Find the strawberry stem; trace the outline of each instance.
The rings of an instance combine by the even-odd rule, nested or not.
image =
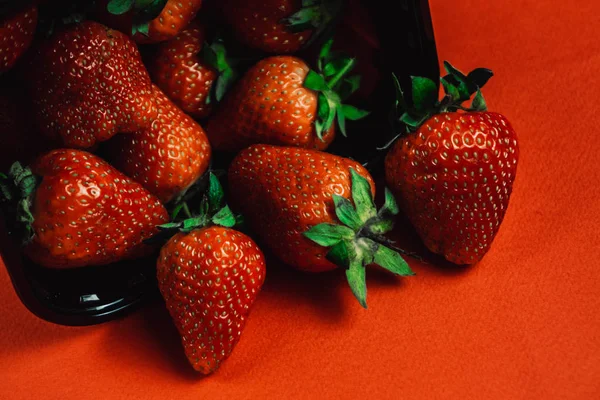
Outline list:
[[[187,204],[187,203],[184,202],[182,205],[183,210],[187,218],[191,218],[192,217],[192,213],[191,213],[189,208]]]
[[[337,84],[347,73],[353,69],[356,63],[356,59],[355,58],[351,58],[346,60],[343,66],[327,83],[327,84],[330,88],[334,88]]]

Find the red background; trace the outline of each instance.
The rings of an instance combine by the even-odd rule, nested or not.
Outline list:
[[[417,277],[396,279],[368,270],[369,310],[360,309],[346,286],[341,271],[313,278],[298,273],[282,273],[274,265],[240,342],[230,359],[212,377],[200,378],[188,365],[168,316],[159,301],[124,319],[99,326],[78,328],[56,326],[37,319],[22,306],[14,292],[4,268],[0,268],[0,399],[134,399],[279,398],[338,398],[585,399],[600,398],[600,190],[598,93],[600,76],[600,8],[596,0],[569,1],[525,1],[430,0],[440,60],[448,59],[464,71],[483,65],[496,71],[485,91],[490,108],[508,115],[519,134],[522,155],[509,211],[490,252],[478,266],[465,269],[451,269],[411,262]]]

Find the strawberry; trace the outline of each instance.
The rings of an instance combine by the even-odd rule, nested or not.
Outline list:
[[[30,167],[24,168],[18,163],[13,164],[8,175],[0,178],[1,198],[12,205],[25,238],[24,252],[31,259],[42,266],[62,269],[107,264],[121,260],[141,257],[152,252],[154,248],[142,242],[157,232],[156,226],[168,220],[167,212],[156,197],[98,157],[83,150],[58,149],[50,151],[36,160]]]
[[[73,25],[69,25],[55,34],[34,51],[27,74],[34,110],[42,133],[53,139],[60,139],[67,147],[88,148],[108,139],[118,132],[132,132],[151,125],[157,112],[150,79],[135,44],[123,34],[92,21],[88,21]]]
[[[224,0],[222,7],[222,12],[237,39],[248,47],[275,54],[289,54],[300,50],[310,39],[315,37],[323,30],[339,11],[340,5],[340,0],[267,0],[257,1],[235,0]]]
[[[367,170],[355,161],[331,154],[315,150],[258,144],[244,149],[235,157],[228,171],[228,176],[233,204],[240,211],[248,225],[262,242],[284,263],[301,270],[311,272],[320,272],[334,269],[339,266],[345,268],[350,287],[361,304],[366,308],[365,266],[374,263],[400,275],[412,275],[406,262],[393,250],[386,246],[391,244],[383,235],[392,229],[394,216],[398,210],[390,192],[386,190],[385,204],[378,213],[374,206],[375,185]]]
[[[216,41],[211,47],[205,45],[205,30],[198,22],[193,22],[172,40],[160,44],[151,64],[150,70],[153,80],[177,106],[193,117],[199,119],[207,117],[211,112],[213,102],[211,98],[214,89],[214,96],[216,101],[220,101],[232,80],[234,75],[226,60],[224,46]]]
[[[207,133],[214,148],[223,151],[235,152],[252,144],[260,143],[278,145],[285,145],[322,150],[326,149],[334,139],[336,117],[341,132],[345,134],[345,119],[355,120],[365,117],[367,113],[350,105],[342,104],[342,101],[358,88],[359,80],[356,76],[345,78],[346,74],[354,67],[355,60],[348,58],[333,58],[329,52],[333,41],[329,41],[323,46],[318,62],[318,72],[310,69],[306,62],[294,56],[274,56],[265,58],[253,66],[227,93],[207,125]]]
[[[12,68],[17,61],[29,47],[33,39],[37,24],[38,10],[35,5],[30,5],[18,11],[9,15],[0,21],[0,75]]]
[[[201,126],[172,103],[160,89],[154,86],[154,92],[158,109],[158,115],[151,126],[134,133],[117,135],[106,144],[109,159],[114,166],[141,184],[164,203],[183,193],[207,170],[211,156],[211,149],[207,138]]]
[[[99,3],[106,8],[106,13],[101,13],[105,18],[111,16],[115,25],[132,27],[123,32],[130,34],[137,43],[156,43],[172,39],[188,25],[195,17],[202,5],[202,0],[104,0]]]
[[[481,260],[490,248],[507,210],[516,174],[519,155],[518,140],[514,129],[506,117],[496,112],[488,111],[480,89],[492,75],[491,70],[477,69],[466,76],[446,61],[445,65],[448,75],[441,79],[447,94],[441,102],[437,102],[437,88],[434,82],[425,78],[413,78],[413,105],[400,117],[409,129],[407,134],[400,136],[386,156],[385,166],[386,182],[427,247],[433,252],[443,255],[447,260],[457,264],[474,264]],[[461,104],[476,93],[470,108]]]
[[[239,341],[254,302],[261,290],[266,275],[265,260],[262,252],[250,237],[232,228],[236,221],[228,207],[222,204],[223,193],[217,179],[211,173],[208,202],[206,196],[203,203],[204,214],[181,222],[162,225],[161,229],[182,231],[173,236],[162,248],[157,263],[157,275],[158,285],[169,312],[181,336],[186,356],[194,369],[204,374],[209,374],[217,370],[230,355]]]

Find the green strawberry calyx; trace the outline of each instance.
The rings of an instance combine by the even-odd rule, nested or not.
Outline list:
[[[412,89],[412,98],[407,100],[395,74],[393,78],[396,90],[396,99],[394,111],[397,120],[401,122],[408,132],[414,132],[426,121],[434,115],[446,112],[465,111],[486,111],[487,107],[481,89],[494,74],[491,70],[484,68],[478,68],[465,75],[445,60],[444,67],[447,74],[439,79],[446,95],[439,101],[438,85],[433,80],[423,77],[411,77]],[[476,95],[468,106],[463,105],[466,101],[470,100],[473,94]]]
[[[178,232],[188,233],[193,230],[215,225],[231,228],[241,224],[241,217],[235,215],[226,203],[223,189],[216,175],[210,171],[208,188],[204,194],[197,212],[192,212],[186,202],[181,202],[173,209],[170,222],[157,226],[159,233],[148,239],[145,243],[152,244],[159,242],[163,242]]]
[[[14,228],[22,238],[23,244],[27,244],[33,239],[34,233],[33,226],[34,218],[31,211],[32,207],[34,194],[39,183],[39,179],[34,175],[29,167],[24,167],[18,162],[14,162],[10,168],[7,174],[0,173],[0,202],[8,205],[7,210],[10,217],[10,222],[15,224]]]
[[[233,67],[234,61],[228,58],[224,41],[221,37],[217,37],[212,43],[204,43],[200,55],[203,60],[207,64],[217,72],[218,76],[212,87],[210,96],[207,96],[207,104],[220,102],[226,93],[239,76]]]
[[[330,23],[341,10],[342,4],[342,0],[302,0],[302,4],[300,9],[294,13],[280,21],[286,27],[289,32],[296,33],[308,30],[316,30],[316,36]]]
[[[148,37],[149,22],[158,17],[166,5],[169,0],[110,0],[107,5],[107,11],[114,15],[123,15],[133,10],[134,16],[134,21],[131,34],[139,33]]]
[[[352,202],[348,199],[334,194],[333,199],[335,206],[335,213],[341,224],[322,223],[312,227],[304,233],[305,237],[322,246],[329,248],[326,258],[335,264],[346,269],[347,280],[354,295],[363,307],[367,308],[366,300],[367,292],[365,272],[365,266],[372,264],[376,264],[397,275],[404,276],[414,275],[408,264],[397,251],[389,247],[390,241],[384,235],[393,229],[395,217],[400,210],[390,190],[386,188],[384,205],[377,211],[369,182],[354,170],[350,168],[352,187]]]
[[[317,63],[317,71],[311,69],[306,76],[304,83],[305,87],[318,93],[318,108],[315,126],[316,133],[319,139],[323,140],[323,133],[330,129],[336,119],[342,135],[346,136],[346,120],[358,120],[367,116],[370,112],[342,103],[360,87],[360,75],[347,76],[352,70],[356,63],[356,59],[330,52],[334,41],[330,38],[321,49]]]

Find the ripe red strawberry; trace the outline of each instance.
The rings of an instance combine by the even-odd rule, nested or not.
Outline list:
[[[398,210],[391,194],[386,190],[386,203],[377,214],[374,203],[375,185],[369,173],[357,162],[331,154],[313,150],[265,145],[253,145],[238,154],[229,168],[228,176],[232,199],[251,229],[255,232],[261,243],[269,247],[277,257],[290,266],[309,272],[322,272],[341,266],[345,268],[350,286],[361,304],[366,307],[365,265],[375,263],[397,274],[408,275],[412,274],[406,262],[394,251],[384,245],[390,243],[382,236],[393,228],[393,217]]]
[[[402,208],[429,249],[456,264],[473,264],[479,261],[488,251],[505,215],[516,174],[519,152],[517,136],[508,119],[499,113],[486,111],[486,106],[479,89],[491,76],[491,70],[478,69],[466,76],[446,62],[448,74],[442,81],[449,95],[440,103],[436,103],[437,97],[436,85],[431,81],[417,78],[413,79],[416,110],[412,114],[404,114],[403,119],[410,126],[410,132],[397,141],[387,155],[385,166],[387,183],[395,195]],[[459,105],[470,97],[473,92],[477,92],[471,108],[466,111],[457,111]]]
[[[233,78],[233,70],[228,66],[225,56],[223,44],[215,43],[211,47],[205,46],[205,30],[199,23],[193,22],[172,40],[162,43],[158,48],[151,65],[150,70],[153,80],[175,104],[188,114],[197,119],[205,118],[210,114],[214,102],[211,96],[215,87],[215,100],[220,101],[225,91]]]
[[[0,74],[10,70],[24,52],[28,49],[33,39],[37,24],[38,10],[35,5],[29,5],[21,10],[12,14],[0,21]]]
[[[236,152],[252,144],[260,143],[278,145],[285,145],[322,150],[326,149],[334,139],[336,118],[341,131],[345,135],[345,119],[355,120],[364,117],[367,113],[341,102],[359,87],[357,77],[343,78],[354,66],[354,59],[331,59],[329,51],[333,42],[329,41],[324,47],[318,62],[319,72],[312,71],[302,59],[291,56],[275,56],[266,58],[255,64],[227,94],[207,124],[207,133],[214,148],[225,151]]]
[[[67,147],[89,148],[100,142],[108,139],[118,132],[132,132],[151,125],[157,112],[150,79],[135,44],[123,34],[92,21],[68,26],[55,34],[35,51],[28,72],[29,87],[34,105],[34,110],[42,132],[51,138],[60,139]]]
[[[24,168],[18,163],[13,164],[8,175],[0,178],[0,197],[12,204],[25,236],[25,253],[38,264],[53,268],[71,268],[107,264],[121,260],[135,258],[147,255],[155,249],[142,242],[157,232],[156,225],[164,223],[168,220],[167,212],[157,199],[137,183],[128,178],[97,156],[81,150],[58,149],[48,152],[34,162],[30,168]]]
[[[154,91],[158,109],[158,115],[151,126],[131,134],[117,135],[107,143],[108,158],[115,167],[138,182],[165,203],[184,192],[203,175],[208,168],[211,156],[211,149],[207,138],[201,126],[172,103],[158,87],[154,86]]]
[[[211,206],[208,214],[200,215],[200,222],[183,227],[187,222],[166,224],[172,228],[178,225],[182,231],[171,238],[162,248],[157,263],[157,277],[159,288],[171,316],[181,336],[186,356],[194,369],[204,374],[211,374],[229,357],[239,341],[254,302],[261,290],[266,275],[265,260],[262,252],[249,236],[231,228],[236,222],[228,207],[224,207],[216,197],[223,198],[216,178],[211,174]]]
[[[154,1],[144,0],[133,0],[129,1],[115,0],[106,0],[99,2],[102,9],[100,13],[101,20],[105,20],[112,26],[122,28],[125,33],[130,34],[137,43],[156,43],[172,39],[188,25],[195,17],[202,5],[202,0],[158,0]]]
[[[266,52],[278,54],[287,54],[296,52],[327,25],[339,10],[339,0],[269,0],[257,1],[235,0],[225,0],[222,5],[222,12],[237,39],[249,47]]]

